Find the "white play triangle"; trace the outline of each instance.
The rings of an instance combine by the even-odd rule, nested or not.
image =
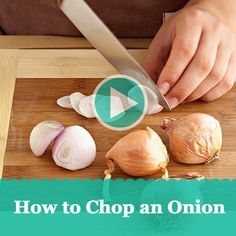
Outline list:
[[[120,114],[124,112],[132,107],[137,105],[138,103],[135,101],[129,98],[115,89],[111,87],[110,90],[110,119],[111,119]],[[118,106],[117,102],[117,98],[119,98],[120,102]]]

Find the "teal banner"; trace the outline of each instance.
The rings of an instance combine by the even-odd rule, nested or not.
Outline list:
[[[151,179],[147,180],[140,179],[116,180],[105,181],[99,180],[29,180],[0,180],[0,235],[7,235],[89,235],[164,235],[168,236],[201,235],[236,235],[236,181],[226,180],[172,180],[168,181]]]

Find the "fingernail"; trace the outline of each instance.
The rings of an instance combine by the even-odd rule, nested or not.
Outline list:
[[[168,99],[167,100],[171,108],[172,109],[176,107],[177,105],[178,107],[179,101],[177,98],[173,97]]]
[[[164,95],[168,92],[170,88],[170,84],[167,82],[163,82],[165,83],[160,84],[158,87],[163,95]]]

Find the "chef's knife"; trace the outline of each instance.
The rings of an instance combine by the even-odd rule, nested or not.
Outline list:
[[[60,0],[59,3],[61,9],[64,13],[78,29],[87,39],[108,61],[122,74],[128,75],[136,79],[142,85],[146,86],[153,91],[156,96],[156,101],[162,106],[168,110],[170,110],[170,106],[153,81],[148,75],[142,67],[133,57],[101,20],[93,11],[87,4],[84,0]]]

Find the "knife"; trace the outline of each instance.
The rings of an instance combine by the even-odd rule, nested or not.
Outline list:
[[[154,93],[156,104],[160,103],[160,105],[170,111],[170,106],[156,85],[142,67],[136,60],[120,42],[116,37],[101,20],[87,4],[84,0],[59,0],[59,5],[61,9],[64,13],[78,29],[97,50],[122,74],[128,75],[134,78],[142,85],[147,87],[152,90],[152,96]]]

